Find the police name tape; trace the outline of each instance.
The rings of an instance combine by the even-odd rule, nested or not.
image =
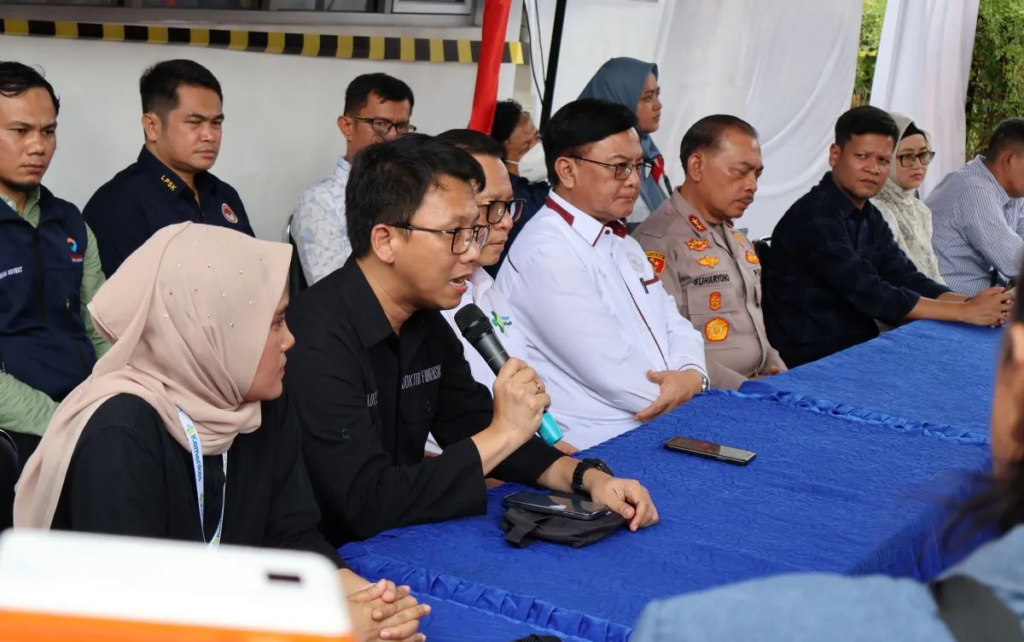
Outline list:
[[[478,61],[481,43],[477,41],[433,38],[333,35],[134,25],[0,19],[0,35],[12,35],[157,44],[173,44],[265,53],[348,59],[384,60],[389,61],[474,63]],[[520,42],[505,42],[502,62],[520,65],[525,63],[525,52]]]

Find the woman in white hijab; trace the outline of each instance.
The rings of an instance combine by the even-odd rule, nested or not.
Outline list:
[[[872,201],[889,225],[898,244],[920,272],[939,283],[944,283],[932,245],[932,212],[917,195],[917,191],[925,178],[928,166],[935,156],[929,135],[904,114],[891,112],[900,132],[889,176],[881,191]]]

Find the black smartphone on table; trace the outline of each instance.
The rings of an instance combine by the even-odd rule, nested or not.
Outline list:
[[[665,448],[672,451],[685,453],[739,465],[749,464],[756,456],[755,452],[695,439],[682,437],[674,437],[664,444]]]
[[[546,514],[563,516],[569,518],[589,521],[608,514],[612,511],[603,504],[579,498],[531,492],[527,491],[521,491],[504,497],[505,506],[516,506],[529,511]]]

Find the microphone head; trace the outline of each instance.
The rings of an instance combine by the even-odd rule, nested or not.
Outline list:
[[[493,334],[490,321],[482,310],[475,304],[470,303],[460,309],[455,315],[455,322],[461,333],[468,343],[472,345],[488,334]]]

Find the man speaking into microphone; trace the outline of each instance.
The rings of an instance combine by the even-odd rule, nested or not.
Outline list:
[[[490,230],[480,215],[475,195],[486,185],[485,175],[471,155],[449,143],[416,133],[365,149],[355,158],[346,192],[346,216],[353,253],[345,265],[294,299],[287,320],[297,342],[289,357],[285,383],[302,430],[304,456],[323,516],[321,529],[333,545],[366,538],[390,528],[485,513],[487,502],[485,476],[561,490],[583,492],[626,517],[632,530],[655,523],[658,516],[646,490],[637,481],[614,478],[599,463],[575,461],[535,437],[549,399],[537,374],[520,360],[510,359],[495,378],[492,395],[473,379],[458,338],[438,311],[459,306]],[[443,451],[438,457],[423,457],[428,434],[433,434]]]

